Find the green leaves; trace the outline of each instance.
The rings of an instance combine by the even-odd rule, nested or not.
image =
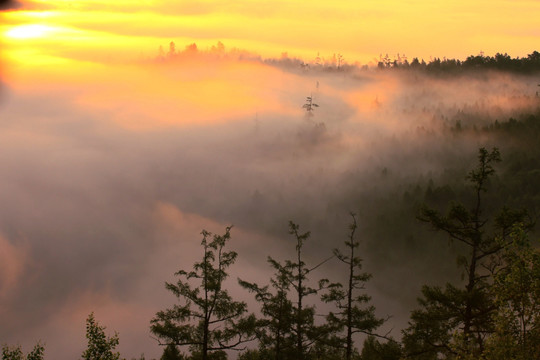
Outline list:
[[[225,251],[225,245],[231,237],[230,232],[232,226],[228,226],[223,235],[213,235],[204,229],[201,233],[203,237],[201,244],[204,252],[201,261],[194,263],[192,271],[179,270],[175,275],[179,278],[176,284],[166,283],[166,288],[178,298],[180,303],[171,308],[157,313],[155,318],[151,320],[151,332],[157,336],[161,345],[174,346],[189,346],[193,354],[200,354],[202,360],[210,359],[210,351],[218,355],[225,349],[237,349],[239,345],[252,339],[253,335],[254,320],[250,317],[242,317],[247,311],[247,305],[243,302],[234,301],[222,285],[228,276],[227,269],[236,261],[237,253],[233,251]]]
[[[294,260],[290,259],[280,262],[268,256],[268,262],[274,270],[274,275],[270,280],[270,285],[261,286],[239,279],[240,286],[255,294],[255,298],[261,305],[261,312],[262,318],[256,322],[256,332],[259,343],[259,354],[264,354],[265,358],[282,359],[307,359],[309,354],[320,351],[326,341],[331,330],[327,325],[315,325],[315,306],[306,304],[306,299],[313,295],[318,294],[321,289],[331,286],[327,279],[319,279],[315,287],[310,286],[309,275],[332,257],[309,269],[303,259],[303,246],[310,236],[310,231],[304,233],[300,232],[300,226],[291,221],[289,225],[289,234],[293,235],[296,253]],[[255,354],[249,352],[250,356]]]
[[[384,343],[380,343],[374,336],[369,336],[364,342],[360,358],[363,360],[397,360],[402,358],[402,349],[399,343],[394,340],[390,340]]]
[[[82,358],[86,360],[118,360],[121,355],[117,352],[112,352],[119,343],[119,338],[117,333],[111,337],[107,337],[104,331],[105,327],[99,325],[95,319],[93,312],[88,317],[86,321],[86,336],[88,343],[87,349],[82,354]]]
[[[511,242],[502,252],[501,257],[503,264],[500,270],[496,273],[493,286],[491,289],[497,308],[494,318],[495,326],[494,334],[488,343],[488,352],[491,359],[532,359],[540,357],[540,251],[532,246],[522,225],[517,223],[509,237]]]
[[[38,342],[30,352],[25,357],[23,353],[22,349],[20,345],[19,346],[11,347],[7,345],[2,345],[2,360],[43,360],[44,354],[44,349],[45,351],[44,345]]]
[[[17,347],[11,348],[7,345],[3,345],[2,348],[2,360],[24,360],[24,355],[20,346],[15,346]]]
[[[346,285],[345,286],[340,283],[333,283],[328,286],[328,292],[322,295],[321,299],[328,303],[332,303],[336,306],[336,311],[330,312],[326,318],[329,326],[335,334],[334,337],[338,344],[345,347],[346,351],[345,355],[346,359],[351,359],[354,352],[352,334],[357,333],[373,334],[371,333],[385,322],[385,320],[375,317],[375,307],[367,305],[371,299],[367,294],[357,292],[365,288],[365,282],[371,278],[371,274],[362,271],[362,260],[357,255],[355,251],[359,246],[359,242],[355,237],[355,233],[357,228],[356,215],[351,213],[352,220],[349,237],[344,243],[346,247],[347,255],[337,248],[333,251],[338,260],[345,264],[348,276]]]
[[[423,296],[419,301],[420,309],[413,311],[409,326],[404,332],[403,340],[406,352],[411,357],[424,358],[455,355],[461,358],[478,358],[485,355],[486,340],[494,330],[497,308],[503,307],[495,300],[503,294],[504,288],[515,296],[519,293],[523,294],[523,289],[510,287],[513,281],[503,281],[502,274],[510,274],[515,267],[508,250],[511,243],[509,237],[512,227],[526,220],[526,211],[512,211],[504,207],[492,222],[483,217],[484,206],[482,195],[487,189],[488,181],[495,173],[494,164],[502,161],[498,149],[494,148],[490,151],[480,147],[478,155],[478,164],[466,177],[473,186],[472,206],[468,208],[458,203],[451,203],[448,212],[444,215],[435,210],[425,207],[421,210],[419,220],[429,223],[435,230],[444,232],[453,240],[465,245],[464,250],[457,258],[457,263],[463,270],[463,285],[459,286],[448,284],[444,290],[438,287],[423,287]],[[494,283],[506,284],[495,291]],[[527,225],[523,229],[531,227]]]

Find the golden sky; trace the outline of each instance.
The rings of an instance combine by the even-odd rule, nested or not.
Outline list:
[[[155,56],[160,45],[166,46],[173,40],[179,48],[194,42],[203,50],[221,41],[229,48],[239,48],[268,57],[280,57],[284,52],[311,62],[317,55],[329,58],[335,53],[343,54],[347,62],[369,63],[380,54],[398,54],[428,59],[432,57],[463,58],[483,52],[487,55],[505,52],[514,57],[530,54],[540,42],[540,28],[538,24],[540,2],[533,0],[462,0],[450,1],[428,0],[364,0],[360,1],[340,0],[329,1],[271,0],[242,0],[226,1],[204,0],[175,1],[167,0],[126,1],[80,0],[26,0],[22,9],[1,14],[0,29],[5,56],[12,59],[39,62],[59,62],[64,58],[73,58],[85,61],[121,61]]]

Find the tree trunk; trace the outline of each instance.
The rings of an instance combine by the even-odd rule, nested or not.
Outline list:
[[[353,287],[354,265],[353,261],[354,257],[354,243],[352,243],[352,237],[351,239],[351,252],[349,268],[349,282],[348,287],[347,320],[347,330],[346,359],[350,360],[352,355],[352,295]]]
[[[303,344],[302,323],[302,300],[303,296],[302,289],[302,270],[300,262],[300,253],[298,253],[298,259],[299,263],[298,272],[298,303],[297,326],[297,360],[303,360]]]

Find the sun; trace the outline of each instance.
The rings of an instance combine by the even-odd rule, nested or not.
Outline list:
[[[28,39],[44,37],[51,29],[49,26],[37,24],[28,24],[26,25],[20,25],[12,28],[5,33],[6,37],[17,39]]]

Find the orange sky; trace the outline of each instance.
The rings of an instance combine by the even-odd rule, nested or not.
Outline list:
[[[236,47],[260,54],[265,57],[278,57],[284,52],[311,62],[319,52],[322,57],[330,57],[335,53],[341,53],[349,63],[368,63],[381,54],[405,54],[409,57],[437,57],[462,58],[483,51],[487,56],[504,51],[515,57],[530,54],[540,42],[540,28],[538,24],[540,1],[481,0],[435,1],[418,0],[354,1],[243,0],[227,1],[204,0],[192,1],[151,0],[143,1],[35,0],[23,2],[27,5],[22,10],[2,13],[0,30],[5,56],[18,61],[61,63],[61,58],[97,61],[135,59],[155,56],[159,46],[175,41],[179,48],[195,41],[203,49],[222,41],[228,48]]]

